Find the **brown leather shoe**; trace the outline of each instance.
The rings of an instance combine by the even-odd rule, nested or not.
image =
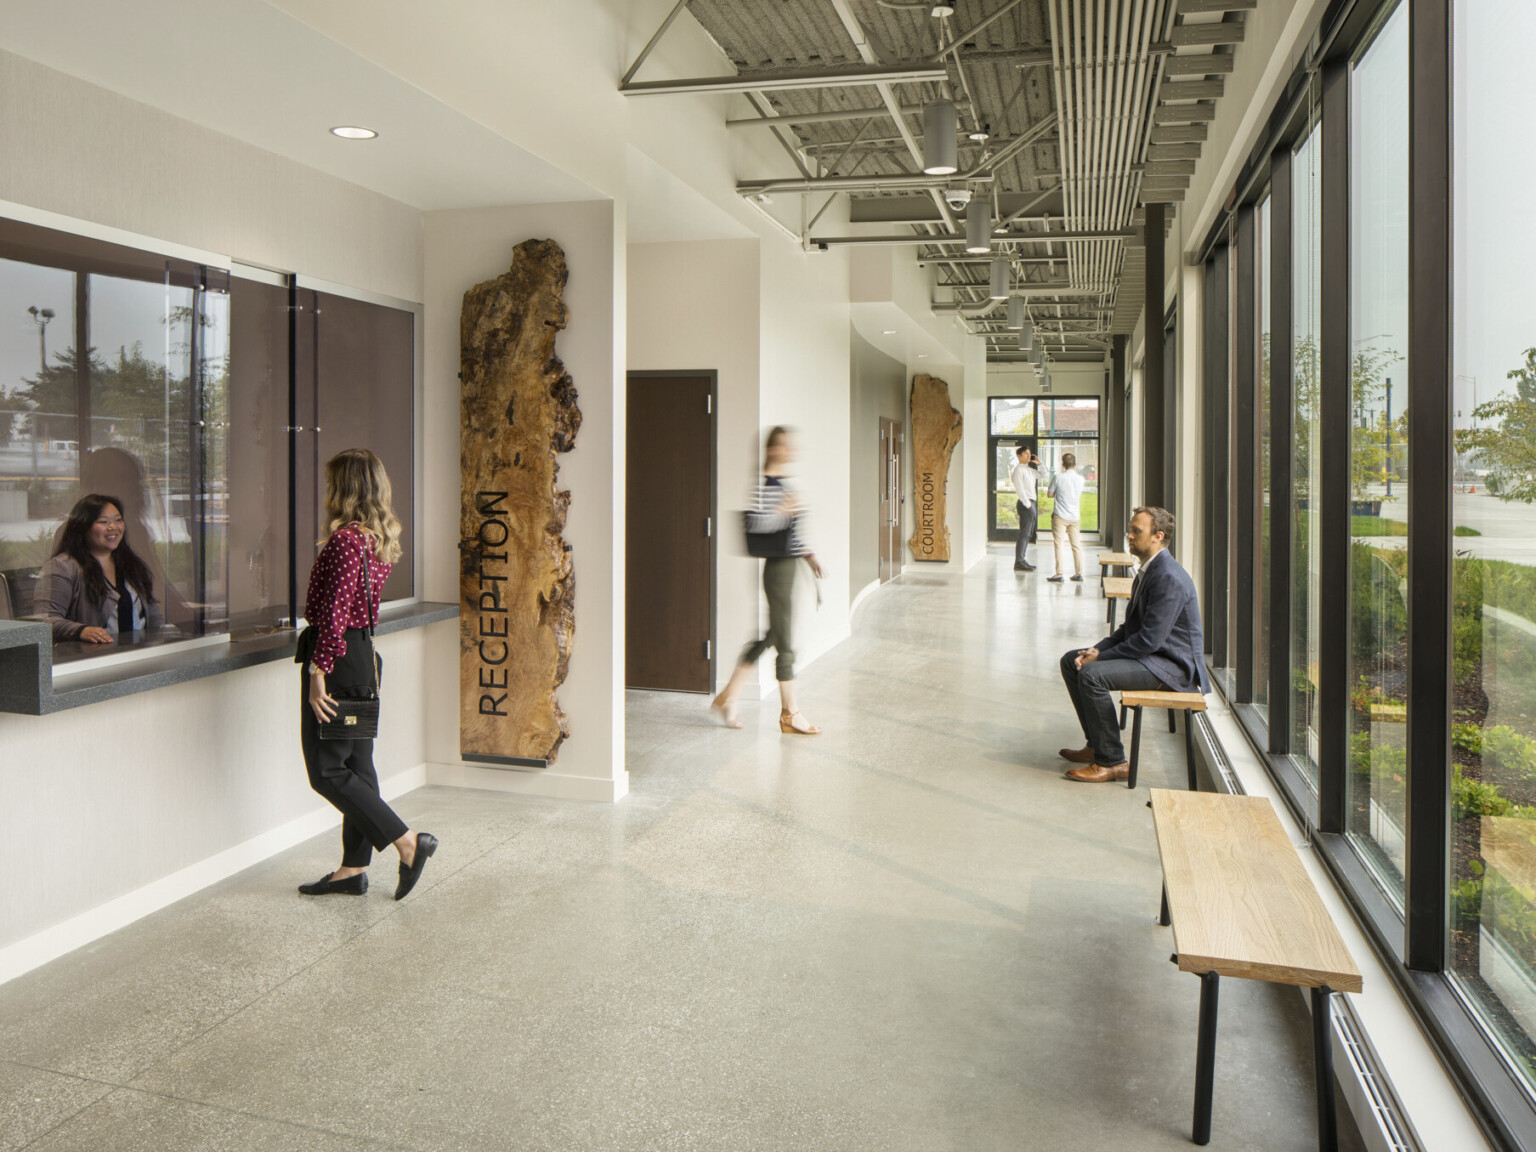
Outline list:
[[[1063,758],[1074,763],[1085,764],[1090,764],[1094,762],[1095,754],[1091,745],[1086,745],[1080,749],[1059,749],[1059,755]]]
[[[1082,768],[1069,769],[1065,774],[1065,778],[1079,782],[1095,783],[1127,780],[1129,773],[1129,765],[1127,761],[1114,766],[1104,766],[1093,762]]]

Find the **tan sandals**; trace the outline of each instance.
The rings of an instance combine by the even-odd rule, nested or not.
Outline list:
[[[779,720],[781,732],[785,733],[807,735],[816,735],[822,733],[822,728],[804,721],[804,717],[798,711],[794,712],[781,711]],[[807,725],[804,727],[795,726],[794,721],[797,716]]]

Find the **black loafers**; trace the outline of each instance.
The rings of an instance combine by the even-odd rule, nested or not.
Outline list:
[[[420,832],[418,836],[412,864],[408,866],[402,862],[399,866],[399,879],[394,899],[398,901],[404,898],[413,889],[420,877],[427,861],[435,852],[438,846],[438,839],[430,833]]]
[[[368,887],[368,877],[366,873],[362,873],[336,882],[330,873],[313,883],[300,885],[298,889],[301,894],[314,896],[319,895],[339,894],[360,896],[366,894]]]

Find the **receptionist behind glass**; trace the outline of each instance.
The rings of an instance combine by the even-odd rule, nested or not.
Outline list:
[[[163,628],[162,607],[155,597],[150,569],[129,545],[121,501],[111,496],[92,494],[82,497],[72,509],[62,531],[56,551],[39,572],[35,595],[35,613],[50,622],[55,642],[74,640],[107,645],[136,631],[154,631]]]

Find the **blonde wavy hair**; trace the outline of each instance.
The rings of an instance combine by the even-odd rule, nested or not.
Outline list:
[[[358,525],[373,537],[375,554],[382,562],[394,564],[402,554],[401,537],[403,527],[391,508],[392,488],[382,461],[371,450],[355,448],[340,452],[326,463],[326,512],[328,536],[349,525]]]

